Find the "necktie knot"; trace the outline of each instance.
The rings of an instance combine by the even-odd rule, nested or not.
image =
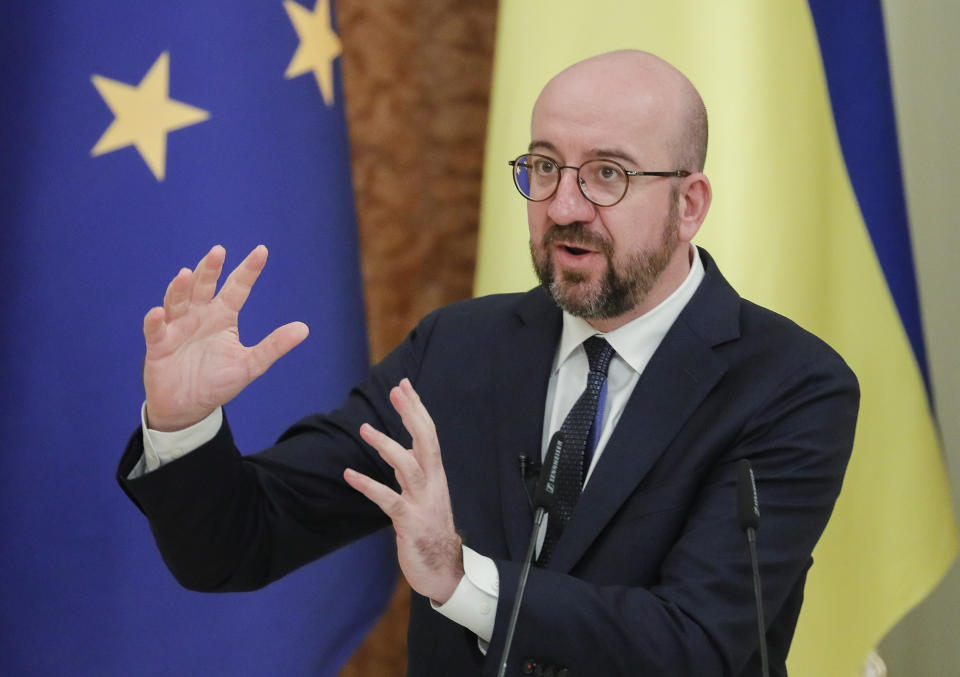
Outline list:
[[[599,336],[592,336],[583,343],[588,360],[590,373],[591,372],[606,376],[614,350],[606,340]]]

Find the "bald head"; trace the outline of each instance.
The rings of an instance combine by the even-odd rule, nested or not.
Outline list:
[[[632,132],[654,138],[630,139],[636,143],[660,143],[670,166],[652,167],[647,164],[644,169],[656,171],[678,169],[703,171],[707,146],[707,115],[702,99],[693,85],[679,70],[653,54],[634,50],[621,50],[592,57],[574,64],[558,74],[543,89],[534,108],[534,126],[536,130],[538,116],[549,115],[562,108],[570,117],[580,116],[586,123],[590,114],[596,117],[598,112],[611,119],[621,116],[626,120],[641,121],[643,125],[623,126],[625,134]]]

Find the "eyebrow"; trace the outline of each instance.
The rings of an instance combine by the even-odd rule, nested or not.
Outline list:
[[[594,158],[600,158],[619,159],[636,166],[641,166],[634,157],[624,151],[612,148],[592,148],[587,154]],[[559,154],[558,149],[551,142],[544,140],[533,140],[528,147],[528,152],[533,152],[537,150],[544,150]]]

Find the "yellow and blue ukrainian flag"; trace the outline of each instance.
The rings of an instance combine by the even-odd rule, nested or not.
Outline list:
[[[174,0],[158,3],[54,0],[42,3],[6,3],[0,28],[0,75],[5,89],[0,114],[0,318],[0,440],[0,581],[0,675],[334,675],[383,609],[397,575],[391,534],[378,534],[251,595],[202,595],[180,589],[163,565],[144,520],[115,485],[115,465],[127,439],[139,422],[143,314],[161,301],[165,286],[181,265],[191,265],[216,242],[227,247],[229,268],[261,241],[271,249],[271,260],[241,316],[241,339],[253,344],[279,324],[300,319],[311,325],[311,336],[227,407],[238,441],[250,452],[269,444],[287,425],[308,412],[334,407],[367,369],[367,350],[338,42],[329,0],[239,2]]]
[[[686,73],[703,94],[710,116],[711,143],[706,170],[714,186],[714,203],[697,241],[713,253],[739,293],[790,317],[835,346],[861,379],[862,399],[854,452],[834,515],[816,551],[806,590],[806,599],[788,663],[792,675],[858,676],[868,653],[893,624],[935,586],[957,554],[957,532],[935,424],[901,174],[881,9],[878,1],[834,2],[827,0],[737,0],[733,2],[596,0],[590,3],[558,3],[547,0],[505,0],[500,8],[485,170],[476,293],[525,289],[534,284],[528,259],[524,201],[516,195],[504,162],[522,152],[529,142],[528,114],[539,88],[561,68],[581,58],[619,48],[641,48],[662,56]]]

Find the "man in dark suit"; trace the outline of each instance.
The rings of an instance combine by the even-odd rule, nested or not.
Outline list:
[[[401,568],[414,591],[409,634],[409,670],[412,675],[495,675],[525,548],[534,522],[519,457],[536,462],[557,430],[565,435],[564,494],[542,534],[519,620],[507,674],[630,675],[759,675],[750,564],[735,510],[736,463],[746,457],[756,470],[764,528],[759,549],[772,674],[783,674],[813,548],[833,508],[851,448],[859,395],[854,375],[830,348],[789,321],[739,298],[707,253],[690,243],[708,211],[712,191],[705,175],[706,115],[699,95],[683,75],[657,57],[639,52],[615,52],[577,63],[551,80],[534,106],[531,148],[512,163],[517,189],[528,199],[531,251],[542,286],[525,294],[495,296],[457,304],[431,314],[331,414],[310,416],[291,427],[273,448],[241,458],[219,408],[307,335],[304,324],[286,324],[253,349],[239,344],[236,318],[266,260],[266,249],[256,248],[214,295],[225,252],[215,247],[193,271],[181,271],[144,322],[146,342],[144,423],[120,463],[119,481],[148,517],[166,563],[185,586],[203,590],[255,589],[343,544],[393,523]]]

